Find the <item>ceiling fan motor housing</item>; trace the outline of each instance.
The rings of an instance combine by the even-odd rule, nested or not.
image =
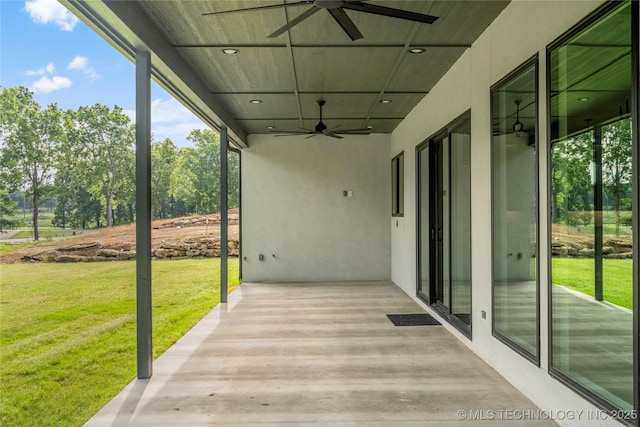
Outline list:
[[[327,128],[327,127],[321,120],[315,127],[315,131],[320,133],[324,132]]]

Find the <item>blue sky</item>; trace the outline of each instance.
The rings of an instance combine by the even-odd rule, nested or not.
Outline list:
[[[0,0],[0,87],[26,86],[33,92],[35,100],[44,108],[49,104],[56,103],[62,109],[76,109],[80,106],[99,103],[111,107],[118,104],[133,120],[135,108],[135,66],[115,49],[69,12],[55,0]],[[205,128],[201,121],[183,107],[155,83],[152,86],[152,131],[156,142],[168,137],[178,146],[192,145],[186,138],[191,129]]]

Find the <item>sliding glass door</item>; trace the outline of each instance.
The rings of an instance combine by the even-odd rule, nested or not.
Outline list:
[[[470,337],[471,331],[470,231],[470,136],[469,115],[466,114],[417,148],[418,246],[418,295]]]

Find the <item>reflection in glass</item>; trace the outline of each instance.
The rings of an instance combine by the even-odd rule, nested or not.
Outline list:
[[[470,173],[471,165],[471,141],[468,123],[454,129],[450,136],[451,145],[450,156],[450,215],[444,218],[450,217],[450,251],[451,265],[450,270],[451,290],[451,313],[460,320],[467,325],[471,325],[471,227],[471,177]]]
[[[537,255],[537,174],[536,131],[537,127],[536,112],[536,61],[532,61],[504,83],[492,89],[493,159],[493,305],[494,333],[534,359],[538,360],[538,330],[539,326],[538,311]]]
[[[629,102],[631,98],[631,2],[626,2],[561,45],[550,51],[552,141],[551,145],[552,295],[552,369],[602,400],[609,406],[627,410],[633,408],[633,266],[631,256],[633,250],[631,212],[631,126]]]
[[[431,230],[429,222],[430,205],[429,190],[429,152],[428,147],[417,152],[418,158],[419,194],[418,201],[419,205],[418,216],[418,221],[420,234],[419,257],[419,277],[418,290],[426,301],[429,301],[430,291],[430,279],[431,269],[430,256]]]
[[[404,153],[401,153],[392,159],[392,216],[404,216]]]

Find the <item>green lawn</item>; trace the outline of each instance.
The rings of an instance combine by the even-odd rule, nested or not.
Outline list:
[[[4,218],[16,223],[20,229],[28,229],[33,227],[29,224],[32,220],[33,211],[30,209],[24,212],[20,209],[15,209],[13,215]],[[51,222],[54,218],[55,214],[47,209],[40,209],[39,214],[38,223],[40,228],[45,227],[52,227]]]
[[[62,237],[71,236],[75,233],[71,230],[65,230],[57,228],[39,228],[39,239],[45,239],[55,237]],[[12,239],[27,238],[34,239],[34,233],[32,228],[27,230],[20,230],[19,232],[12,236]]]
[[[633,299],[633,267],[631,259],[603,259],[603,288],[604,300],[620,306],[632,309]],[[552,282],[589,295],[594,296],[594,259],[584,258],[552,258]]]
[[[135,292],[135,260],[105,263],[51,264],[20,264],[0,266],[0,426],[77,426],[85,422],[136,376]],[[219,258],[153,261],[153,336],[154,358],[161,354],[219,302]],[[238,277],[238,259],[230,259],[229,278]],[[230,280],[230,290],[239,284],[238,280]]]
[[[7,253],[23,249],[34,247],[36,244],[36,242],[21,242],[19,243],[0,243],[0,254],[5,253]]]

